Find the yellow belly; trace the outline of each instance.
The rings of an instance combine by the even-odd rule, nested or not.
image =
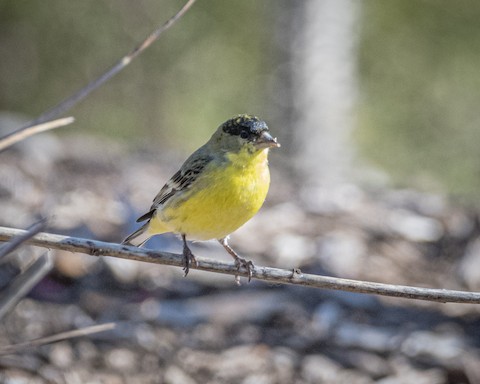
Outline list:
[[[266,197],[270,181],[267,159],[267,149],[254,155],[243,153],[228,156],[231,162],[220,166],[215,166],[201,175],[192,185],[190,190],[182,196],[174,198],[163,207],[157,211],[157,215],[151,220],[149,232],[153,234],[157,233],[172,232],[186,234],[189,239],[198,240],[221,239],[237,229],[255,215],[262,205]]]

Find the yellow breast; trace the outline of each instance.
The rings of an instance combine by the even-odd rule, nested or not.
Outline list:
[[[252,154],[245,150],[238,153],[227,155],[227,161],[220,165],[214,163],[200,175],[188,193],[157,212],[157,223],[151,222],[153,231],[155,226],[160,230],[155,232],[165,232],[164,228],[177,233],[185,233],[189,239],[201,240],[218,239],[225,237],[237,229],[256,214],[264,202],[269,188],[270,178],[267,159],[268,149]]]

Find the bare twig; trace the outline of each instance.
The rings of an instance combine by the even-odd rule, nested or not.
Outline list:
[[[76,330],[59,333],[51,336],[44,337],[21,343],[2,347],[0,347],[0,355],[5,355],[17,353],[29,350],[33,347],[49,344],[60,341],[73,338],[111,330],[115,328],[115,323],[107,323],[99,325],[91,326]]]
[[[196,0],[188,0],[182,8],[172,17],[160,27],[154,31],[140,44],[129,53],[123,57],[107,71],[71,96],[44,113],[32,122],[32,124],[38,124],[52,119],[61,115],[70,109],[79,102],[86,98],[91,92],[98,88],[130,64],[132,60],[138,56],[162,35],[167,30],[175,24],[192,6]]]
[[[0,139],[0,152],[4,149],[34,134],[65,125],[73,122],[73,118],[62,119],[55,121],[50,121],[66,112],[79,102],[86,98],[91,92],[98,88],[130,64],[132,60],[138,56],[154,42],[167,30],[171,27],[189,10],[196,0],[188,0],[184,5],[177,13],[161,26],[155,30],[140,44],[129,53],[123,57],[107,71],[78,91],[49,110],[45,112],[33,121],[4,137]]]
[[[52,266],[51,258],[46,253],[38,258],[24,271],[12,281],[2,293],[0,300],[0,319],[14,307],[38,282],[42,278],[51,270]],[[11,238],[10,241],[0,246],[0,260],[7,255],[23,244],[29,239],[46,228],[47,221],[45,218],[34,224],[17,236]]]
[[[5,136],[0,139],[0,152],[9,147],[33,135],[70,124],[74,122],[74,117],[67,117],[59,119],[27,126],[20,129]]]
[[[0,248],[0,260],[6,255],[14,250],[27,240],[35,235],[41,231],[45,229],[47,223],[46,219],[43,219],[38,222],[32,225],[23,233],[17,236],[10,239],[8,243],[3,244]]]
[[[47,252],[39,257],[24,271],[15,278],[2,292],[0,299],[0,319],[4,317],[23,297],[27,295],[30,291],[52,268],[53,263]]]
[[[402,298],[414,299],[447,303],[448,302],[480,304],[480,292],[472,292],[425,288],[376,283],[309,274],[305,274],[300,271],[295,271],[259,266],[255,266],[252,278],[276,283],[291,284],[320,288],[381,295]],[[182,255],[145,249],[124,245],[45,233],[40,233],[28,240],[28,244],[44,247],[83,253],[94,256],[109,256],[152,263],[170,265],[180,267],[184,266]],[[247,276],[246,270],[239,272],[233,264],[211,259],[196,257],[199,265],[190,267],[200,270],[226,274]],[[26,231],[10,228],[0,227],[0,241],[7,241],[14,236],[24,233]]]

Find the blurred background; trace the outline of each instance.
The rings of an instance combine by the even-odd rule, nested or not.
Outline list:
[[[256,263],[344,277],[442,288],[480,290],[480,228],[478,216],[480,115],[480,3],[421,0],[415,2],[367,0],[252,1],[231,2],[199,0],[185,17],[121,73],[66,114],[76,117],[74,125],[32,138],[0,154],[0,225],[25,228],[40,214],[51,216],[50,232],[117,242],[135,228],[135,218],[146,210],[162,185],[192,151],[205,142],[220,123],[239,113],[255,114],[266,120],[283,147],[271,153],[272,182],[269,197],[260,214],[231,237],[233,246]],[[120,330],[47,346],[24,355],[0,358],[2,382],[23,382],[308,383],[480,383],[480,324],[477,306],[423,303],[252,282],[236,288],[232,278],[193,271],[185,280],[178,269],[52,251],[53,268],[18,306],[4,317],[0,326],[2,345],[18,342],[73,328],[109,321],[117,322]],[[177,0],[101,0],[32,2],[3,0],[0,4],[0,134],[4,135],[37,116],[96,78],[184,4]],[[4,263],[0,278],[4,291],[42,253],[38,249],[24,248]],[[180,252],[179,240],[168,235],[151,241],[149,247]],[[229,259],[215,243],[195,244],[197,254]]]

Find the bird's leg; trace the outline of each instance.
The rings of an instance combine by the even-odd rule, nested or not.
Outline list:
[[[250,282],[253,274],[253,270],[255,269],[254,265],[252,261],[248,261],[241,257],[229,246],[227,241],[227,237],[218,240],[220,243],[233,258],[238,271],[239,271],[242,266],[247,270],[248,276],[248,282]],[[238,285],[240,285],[240,277],[236,274],[235,279],[235,280]]]
[[[183,269],[184,271],[184,276],[185,278],[188,274],[190,268],[190,264],[193,263],[197,266],[198,266],[198,262],[196,260],[194,255],[188,246],[187,243],[185,234],[182,234],[183,246],[183,253],[184,261],[185,265]]]

